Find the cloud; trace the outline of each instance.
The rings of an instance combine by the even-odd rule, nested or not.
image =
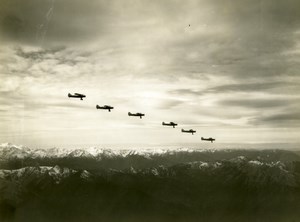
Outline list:
[[[162,109],[171,109],[179,105],[184,104],[184,101],[180,100],[172,99],[163,99],[162,101],[161,99],[159,106],[158,104],[157,108]]]
[[[300,112],[296,112],[292,110],[290,111],[286,110],[286,112],[279,113],[275,114],[258,116],[253,118],[249,119],[249,124],[251,124],[257,126],[263,126],[280,127],[287,128],[300,127]]]
[[[249,83],[231,84],[227,84],[214,87],[207,89],[208,94],[209,93],[216,93],[235,92],[262,92],[274,94],[297,94],[299,91],[300,87],[299,83],[295,82],[291,82],[283,81],[281,82],[263,82]]]
[[[105,12],[104,7],[104,1],[99,1],[91,0],[88,4],[78,0],[72,1],[68,0],[58,1],[52,0],[38,1],[40,0],[18,1],[14,0],[12,1],[2,0],[0,5],[1,11],[2,29],[7,37],[15,39],[14,40],[33,43],[40,43],[44,40],[52,42],[68,40],[75,40],[84,37],[90,37],[97,32],[101,28],[100,24],[101,20],[97,19],[99,14],[103,16]],[[97,28],[94,27],[98,24]]]
[[[97,46],[95,50],[103,51],[105,48],[110,50],[110,64],[117,63],[125,71],[140,75],[177,81],[180,75],[198,79],[207,79],[212,76],[229,78],[241,82],[250,79],[280,78],[280,80],[289,76],[295,76],[295,72],[289,69],[291,62],[286,54],[282,54],[294,48],[297,37],[293,34],[298,28],[299,15],[296,1],[278,1],[275,5],[271,1],[249,0],[241,2],[235,0],[217,1],[203,1],[189,0],[183,4],[179,1],[128,1],[124,3],[119,1],[99,1],[93,0],[88,3],[77,0],[45,1],[43,5],[39,0],[30,0],[26,2],[18,2],[18,8],[14,7],[17,2],[4,0],[2,4],[2,19],[14,17],[11,22],[11,32],[22,32],[25,38],[30,39],[31,43],[39,45],[39,41],[36,40],[39,25],[44,24],[50,9],[52,10],[44,46],[50,47],[54,44],[73,46],[80,44],[84,46],[89,44]],[[18,20],[23,21],[23,31],[12,31],[21,29],[13,26],[20,26]],[[74,62],[66,57],[66,62]]]
[[[264,109],[269,108],[284,107],[288,106],[293,103],[296,102],[299,104],[300,104],[300,100],[298,99],[290,100],[292,99],[282,99],[284,98],[279,99],[265,98],[264,99],[260,98],[246,98],[242,99],[224,99],[220,101],[219,100],[219,105],[227,107],[240,107],[247,108]]]
[[[203,91],[190,89],[177,89],[175,90],[171,90],[168,92],[172,95],[189,95],[198,96],[203,95]]]
[[[228,93],[232,94],[241,93],[248,93],[249,95],[257,93],[263,93],[271,95],[298,95],[300,88],[300,84],[297,82],[289,82],[285,81],[279,82],[274,82],[261,82],[245,83],[223,84],[211,87],[206,88],[201,90],[193,89],[182,88],[182,89],[171,90],[168,92],[172,95],[184,95],[199,96],[203,96],[209,94],[223,94]]]
[[[215,18],[209,17],[206,21],[208,26],[207,31],[211,28],[217,30],[220,25],[222,28],[219,35],[218,30],[208,35],[199,32],[194,34],[192,38],[185,38],[180,42],[174,41],[173,45],[178,53],[175,58],[174,63],[177,69],[180,68],[195,76],[194,70],[198,70],[198,73],[207,73],[207,75],[224,76],[240,82],[259,79],[263,81],[267,79],[286,79],[290,76],[297,76],[288,69],[296,64],[290,62],[290,58],[282,53],[292,50],[297,41],[297,37],[294,33],[299,29],[299,10],[294,8],[299,4],[294,1],[280,1],[274,5],[272,1],[242,1],[242,2],[230,0],[231,1],[224,1],[212,2],[211,12]],[[193,54],[198,56],[188,56]]]
[[[289,111],[282,113],[286,109],[299,110],[298,95],[300,91],[298,72],[300,65],[299,41],[300,19],[300,3],[295,0],[279,0],[275,2],[270,0],[218,0],[214,1],[198,0],[188,0],[184,2],[177,0],[155,1],[139,0],[130,0],[125,2],[118,0],[93,0],[86,2],[79,0],[29,0],[25,1],[13,0],[0,0],[0,52],[0,101],[2,110],[15,110],[14,115],[33,113],[32,117],[42,112],[45,117],[61,116],[66,117],[65,109],[71,108],[81,110],[75,114],[87,119],[86,124],[95,123],[94,116],[86,117],[83,113],[99,101],[121,107],[111,114],[131,108],[145,109],[151,120],[161,122],[160,118],[186,120],[188,124],[204,125],[212,127],[237,125],[243,127],[264,126],[273,127],[294,125],[287,117]],[[82,104],[70,103],[65,101],[67,92],[84,92],[89,96]],[[101,126],[108,129],[109,119]],[[118,121],[126,121],[125,117],[115,117]],[[37,118],[36,126],[43,122]]]
[[[66,48],[64,47],[55,47],[43,49],[44,48],[39,48],[28,50],[27,48],[27,50],[21,47],[18,47],[14,50],[16,51],[16,55],[26,59],[32,60],[36,62],[49,58],[52,58],[56,53],[61,52]]]

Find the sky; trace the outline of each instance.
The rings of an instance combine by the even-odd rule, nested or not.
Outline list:
[[[300,69],[300,2],[296,0],[152,0],[88,0],[0,0],[0,141],[41,147],[64,146],[72,144],[126,144],[201,143],[201,137],[215,137],[217,143],[300,143],[300,77],[298,73]],[[67,93],[84,93],[87,97],[83,100],[68,98]],[[96,105],[111,105],[116,108],[110,112],[95,109]],[[127,112],[141,112],[146,114],[143,119],[128,116]],[[162,127],[162,121],[179,123],[178,128]],[[180,128],[197,130],[195,135],[181,133]]]

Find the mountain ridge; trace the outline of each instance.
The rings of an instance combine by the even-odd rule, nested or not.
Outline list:
[[[300,218],[300,214],[297,208],[300,202],[300,165],[299,156],[290,151],[282,150],[233,150],[197,151],[189,149],[173,150],[160,150],[156,152],[143,152],[132,150],[117,152],[94,147],[89,150],[81,149],[68,150],[66,156],[63,149],[55,148],[48,151],[36,148],[33,153],[31,148],[7,144],[0,146],[0,154],[6,154],[0,158],[0,220],[9,222],[54,221],[106,221],[111,222],[164,221],[187,222],[206,221],[210,222],[223,221],[272,221],[276,222],[295,221]]]
[[[100,159],[104,157],[108,158],[115,157],[142,156],[149,159],[151,156],[174,155],[178,153],[200,153],[209,154],[219,152],[246,152],[252,153],[255,152],[266,152],[270,154],[277,152],[281,152],[283,154],[295,154],[294,157],[295,160],[300,160],[300,156],[295,152],[290,151],[286,150],[276,149],[265,149],[261,150],[255,149],[201,149],[190,148],[170,149],[145,149],[137,150],[123,149],[117,150],[92,147],[85,149],[63,149],[54,147],[49,149],[40,149],[42,148],[35,149],[29,148],[25,146],[20,145],[16,145],[9,143],[0,144],[0,159],[19,158],[19,159],[26,158],[63,158],[67,157],[90,158]]]

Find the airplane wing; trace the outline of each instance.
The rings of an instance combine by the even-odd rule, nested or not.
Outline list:
[[[82,94],[78,93],[74,93],[75,95],[80,96],[85,96]]]

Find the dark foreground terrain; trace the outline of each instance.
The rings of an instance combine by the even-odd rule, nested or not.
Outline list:
[[[101,152],[95,155],[79,151],[62,155],[50,154],[44,155],[13,146],[8,145],[0,149],[0,221],[43,221],[122,221],[126,222],[145,221],[231,221],[273,221],[277,222],[300,221],[300,157],[295,153],[289,151],[275,150],[234,150],[206,151],[173,151],[160,153],[139,153],[131,152],[124,154]]]

